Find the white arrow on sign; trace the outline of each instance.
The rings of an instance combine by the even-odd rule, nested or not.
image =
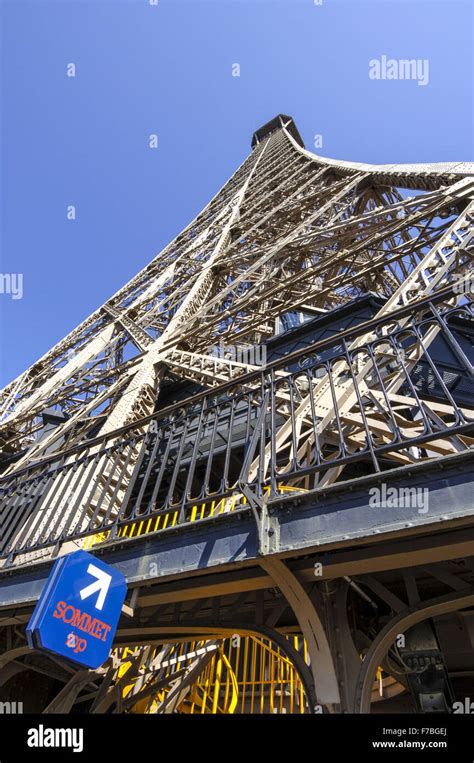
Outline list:
[[[105,600],[112,578],[112,576],[92,564],[88,564],[87,572],[97,579],[95,581],[79,591],[82,601],[98,591],[99,593],[95,606],[96,609],[102,610]]]

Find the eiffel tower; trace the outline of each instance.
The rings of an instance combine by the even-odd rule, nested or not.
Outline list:
[[[61,447],[79,444],[91,431],[110,432],[154,412],[163,377],[187,378],[204,386],[215,386],[253,368],[207,354],[207,349],[220,342],[256,345],[273,335],[275,318],[289,311],[308,309],[313,312],[332,309],[369,290],[387,297],[381,314],[426,297],[469,269],[474,165],[462,162],[421,165],[368,165],[324,159],[306,151],[292,117],[280,115],[253,134],[251,154],[199,215],[146,267],[109,300],[1,392],[1,452],[14,456],[12,470],[31,462],[61,442]],[[41,437],[43,411],[52,409],[65,420],[45,437]],[[397,188],[416,189],[416,195],[403,198]]]
[[[450,392],[446,373],[438,370],[433,348],[446,341],[464,373],[469,366],[462,344],[451,330],[452,320],[467,326],[472,281],[474,199],[474,165],[466,162],[374,165],[323,158],[307,151],[292,117],[280,114],[254,133],[249,156],[194,220],[127,284],[1,392],[0,452],[4,565],[12,568],[48,559],[99,538],[108,543],[129,532],[131,519],[147,517],[178,525],[242,506],[250,508],[259,524],[260,554],[271,558],[276,540],[265,505],[274,497],[327,489],[353,478],[469,453],[474,410]],[[263,364],[257,350],[269,347],[290,326],[319,325],[367,299],[376,306],[357,327],[331,328],[332,350],[323,334],[312,350]],[[248,410],[242,448],[233,453],[232,438],[242,424],[245,405]],[[216,461],[218,435],[222,461]],[[161,528],[147,524],[147,533]],[[432,394],[436,384],[444,394]]]

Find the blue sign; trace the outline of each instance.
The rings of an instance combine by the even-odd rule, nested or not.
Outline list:
[[[27,627],[28,642],[31,647],[56,653],[86,667],[94,669],[102,665],[108,657],[111,648],[127,590],[125,579],[123,575],[87,552],[80,550],[58,559],[55,563],[40,598]]]

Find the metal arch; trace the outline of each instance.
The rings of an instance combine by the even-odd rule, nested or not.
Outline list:
[[[355,712],[361,713],[370,713],[371,693],[376,671],[396,637],[401,631],[429,618],[455,611],[474,605],[474,593],[459,592],[454,594],[448,594],[419,603],[402,611],[385,626],[375,639],[366,655],[361,667],[356,689]]]
[[[313,712],[317,701],[316,688],[312,671],[301,655],[292,645],[289,640],[273,628],[262,625],[254,627],[253,632],[258,633],[274,641],[287,656],[291,660],[301,679],[308,702],[310,712]]]
[[[300,583],[284,562],[273,557],[267,557],[259,560],[260,565],[270,575],[285,597],[293,610],[307,644],[310,657],[311,669],[314,678],[317,702],[322,705],[326,705],[331,709],[332,704],[340,704],[340,696],[335,668],[327,637],[320,619],[310,598]]]
[[[0,671],[10,662],[16,659],[32,652],[31,648],[28,646],[23,646],[12,649],[0,656]]]
[[[310,712],[314,712],[314,708],[318,704],[314,678],[312,671],[300,653],[292,646],[291,642],[275,629],[266,625],[242,623],[236,621],[219,624],[211,623],[207,626],[201,626],[194,632],[183,636],[178,640],[183,641],[217,638],[230,638],[235,634],[245,636],[260,635],[273,641],[289,659],[293,664],[300,677],[308,702]],[[145,640],[135,637],[128,642],[144,646],[156,640],[148,632]],[[159,638],[161,642],[169,643],[171,640],[160,634]],[[122,639],[113,647],[123,647],[124,643]],[[173,632],[172,626],[168,629]]]

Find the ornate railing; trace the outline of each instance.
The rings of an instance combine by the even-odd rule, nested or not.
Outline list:
[[[257,500],[275,498],[285,490],[315,490],[339,481],[469,449],[474,423],[474,404],[472,399],[472,362],[473,304],[468,300],[454,307],[448,289],[433,297],[309,345],[263,368],[164,409],[136,423],[63,452],[56,452],[0,479],[0,557],[6,566],[56,554],[63,544],[73,541],[82,544],[105,541],[136,534],[162,531],[169,526],[199,521],[246,506],[249,489]]]

